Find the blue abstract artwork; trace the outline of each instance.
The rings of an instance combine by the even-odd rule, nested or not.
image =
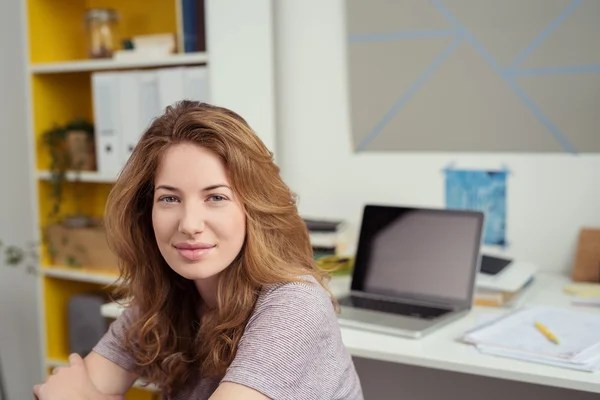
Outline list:
[[[447,208],[484,211],[486,219],[484,237],[484,244],[489,245],[506,246],[506,193],[507,171],[465,170],[456,170],[450,169],[445,171],[446,175],[445,195]]]

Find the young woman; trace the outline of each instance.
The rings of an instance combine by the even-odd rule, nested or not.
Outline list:
[[[84,362],[76,356],[71,356],[71,366],[59,369],[44,383],[33,388],[39,399],[108,399],[121,397],[138,378],[161,387],[165,398],[226,400],[237,399],[363,399],[361,387],[351,358],[342,342],[336,316],[335,302],[326,286],[326,274],[315,265],[306,227],[297,210],[294,196],[282,180],[270,152],[241,117],[229,110],[186,100],[168,108],[144,133],[109,196],[105,218],[109,242],[121,261],[122,292],[131,302]]]

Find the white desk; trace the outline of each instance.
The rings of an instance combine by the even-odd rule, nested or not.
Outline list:
[[[566,369],[488,355],[481,354],[473,347],[458,341],[464,332],[477,324],[483,316],[507,312],[507,309],[497,308],[475,307],[468,315],[443,327],[422,339],[407,339],[342,327],[342,335],[345,344],[353,356],[376,360],[497,378],[569,389],[600,393],[600,372],[594,373]],[[570,307],[570,298],[562,289],[570,280],[566,277],[549,274],[539,273],[523,299],[527,304],[533,304]],[[348,292],[350,283],[349,277],[335,277],[330,284],[330,289],[338,297]],[[102,306],[102,314],[107,317],[117,318],[121,311],[120,307],[113,303]],[[600,313],[600,308],[596,308],[596,312]]]
[[[473,347],[458,341],[464,332],[477,324],[484,315],[507,313],[508,309],[480,307],[475,307],[468,315],[421,339],[407,339],[363,331],[351,328],[342,327],[342,335],[345,344],[353,356],[377,360],[497,378],[569,389],[600,393],[600,372],[594,373],[572,370],[481,354]],[[528,304],[559,306],[571,307],[569,296],[563,292],[563,287],[569,282],[569,278],[550,274],[539,273],[535,281],[524,296],[523,301]],[[349,289],[349,278],[336,278],[331,284],[331,288],[336,296],[342,295]],[[596,308],[594,312],[600,313],[600,308]]]

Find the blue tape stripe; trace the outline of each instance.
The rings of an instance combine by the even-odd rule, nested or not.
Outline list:
[[[400,40],[405,39],[435,38],[455,36],[456,32],[449,30],[432,30],[430,31],[406,31],[385,33],[363,34],[351,35],[348,40],[352,43],[356,43],[378,41]]]
[[[377,124],[357,146],[357,151],[362,151],[375,139],[393,118],[412,97],[415,93],[423,84],[436,70],[443,62],[457,47],[460,42],[459,38],[455,38],[415,81],[410,87],[383,116],[382,118]]]
[[[555,125],[539,109],[536,105],[522,90],[512,79],[506,79],[507,82],[524,103],[532,112],[544,126],[549,131],[564,150],[572,154],[577,154],[577,151],[574,147],[565,137]]]
[[[504,71],[496,61],[474,37],[454,16],[440,0],[432,0],[434,5],[455,28],[459,35],[465,38],[480,54],[486,61],[498,74],[503,75]]]
[[[582,0],[573,0],[562,12],[556,19],[545,28],[515,60],[509,68],[510,70],[517,69],[521,63],[539,47],[550,35],[553,31],[557,29],[572,12],[581,4]]]
[[[441,0],[431,0],[434,5],[455,28],[459,34],[464,37],[499,75],[513,90],[520,97],[523,102],[548,130],[562,147],[566,151],[572,153],[576,153],[576,149],[571,144],[555,125],[545,116],[533,102],[510,77],[509,70],[504,70],[476,39],[472,35],[454,16],[445,6]]]
[[[596,64],[594,65],[566,66],[564,67],[544,67],[540,68],[528,69],[516,70],[507,72],[508,76],[513,77],[539,76],[554,75],[571,74],[592,73],[596,73],[600,72],[600,64]]]

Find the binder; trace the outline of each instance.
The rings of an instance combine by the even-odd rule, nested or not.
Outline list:
[[[122,120],[124,143],[123,142],[124,163],[127,161],[142,135],[149,126],[153,119],[157,117],[160,113],[158,84],[156,72],[151,70],[143,71],[123,72],[121,80],[122,102],[127,105],[128,109],[122,113]]]
[[[95,124],[95,139],[98,173],[116,174],[120,171],[122,159],[121,152],[121,136],[119,82],[118,74],[111,72],[97,72],[92,74],[92,91],[93,109]]]
[[[184,96],[186,99],[209,103],[210,101],[210,96],[208,76],[208,68],[205,66],[198,66],[196,67],[189,67],[184,69]]]
[[[156,69],[158,79],[159,99],[159,105],[162,110],[171,105],[183,99],[184,95],[184,67],[174,67],[170,68]]]
[[[138,73],[135,71],[118,72],[119,92],[119,100],[120,104],[126,105],[127,109],[122,109],[120,121],[121,125],[121,131],[123,135],[123,139],[121,143],[121,151],[122,159],[119,165],[124,166],[135,146],[137,142],[138,130],[140,129],[139,122],[140,108],[138,84]]]

